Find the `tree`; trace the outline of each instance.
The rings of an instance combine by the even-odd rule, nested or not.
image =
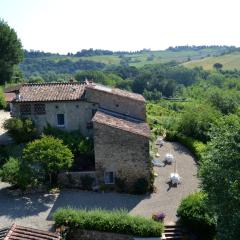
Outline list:
[[[208,149],[200,167],[200,174],[202,182],[202,188],[208,195],[208,205],[211,211],[213,211],[217,217],[217,230],[220,240],[231,240],[240,239],[240,230],[239,232],[240,224],[240,122],[237,116],[231,115],[233,116],[228,116],[216,127],[212,129],[211,135],[211,141],[208,145]]]
[[[220,63],[216,63],[212,66],[217,70],[218,70],[222,69],[223,65]]]
[[[38,136],[37,130],[34,123],[31,119],[27,118],[23,119],[17,118],[10,118],[5,121],[3,125],[4,129],[8,130],[8,133],[13,140],[17,143],[21,143],[28,142],[34,139]]]
[[[22,61],[23,57],[23,53],[21,41],[19,40],[15,31],[11,28],[8,25],[4,20],[0,19],[0,71],[0,83],[4,83],[10,81],[13,74],[13,70],[14,65],[18,64]]]
[[[43,173],[47,177],[48,175],[49,179],[50,185],[52,184],[52,180],[56,180],[57,175],[60,170],[67,169],[71,167],[73,162],[73,155],[71,151],[68,147],[64,145],[62,140],[57,139],[51,136],[44,136],[40,139],[38,139],[26,145],[23,151],[23,160],[25,164],[39,171],[39,173]]]

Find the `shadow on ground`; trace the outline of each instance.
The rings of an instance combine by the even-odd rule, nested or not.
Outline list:
[[[81,209],[89,209],[87,210],[99,208],[107,210],[124,209],[129,212],[139,204],[143,200],[149,198],[146,195],[142,196],[114,193],[98,193],[94,192],[76,191],[62,191],[59,195],[54,204],[48,216],[47,220],[52,220],[52,216],[55,211],[59,208],[64,207],[69,207]]]
[[[7,188],[1,188],[0,191],[0,197],[1,201],[0,208],[0,218],[1,216],[5,216],[11,219],[22,218],[24,217],[37,215],[41,212],[43,212],[49,209],[56,199],[57,196],[52,194],[39,194],[20,196],[13,196],[12,194],[8,193]]]

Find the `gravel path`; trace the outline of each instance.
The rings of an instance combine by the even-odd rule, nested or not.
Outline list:
[[[8,226],[14,222],[21,225],[33,227],[48,231],[52,225],[52,214],[57,208],[65,206],[71,206],[81,208],[104,208],[110,210],[120,208],[124,208],[133,215],[140,215],[148,217],[151,217],[152,213],[159,211],[163,211],[166,215],[166,221],[176,221],[176,210],[182,198],[192,192],[196,191],[199,183],[196,177],[197,169],[193,156],[183,147],[177,143],[165,143],[163,147],[159,150],[160,156],[162,160],[167,152],[171,152],[177,160],[178,164],[178,171],[182,179],[182,183],[178,187],[170,188],[167,182],[170,174],[173,170],[173,166],[169,165],[154,169],[158,174],[155,183],[157,188],[157,192],[149,196],[136,196],[127,194],[109,193],[102,194],[102,193],[87,192],[74,190],[63,190],[58,194],[38,194],[22,196],[13,196],[8,193],[6,188],[8,185],[0,182],[0,228],[3,227]]]

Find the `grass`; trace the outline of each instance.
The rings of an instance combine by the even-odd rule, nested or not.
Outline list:
[[[213,69],[214,62],[215,63],[219,63],[223,64],[223,69],[226,70],[233,70],[235,69],[240,70],[240,52],[232,52],[234,53],[227,54],[220,56],[204,58],[205,59],[196,60],[184,63],[183,65],[186,67],[192,68],[202,66],[205,70],[209,70]]]
[[[155,221],[151,219],[147,219],[139,216],[130,216],[126,211],[122,210],[118,210],[110,211],[98,209],[92,210],[79,210],[71,208],[60,208],[53,214],[56,226],[65,226],[70,228],[70,231],[75,229],[84,230],[92,230],[125,234],[142,237],[158,237],[162,235],[163,229],[163,224]]]

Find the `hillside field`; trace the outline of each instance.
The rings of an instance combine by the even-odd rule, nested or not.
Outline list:
[[[226,70],[233,70],[235,69],[240,70],[240,52],[234,52],[232,53],[219,56],[208,57],[203,59],[190,61],[188,62],[183,63],[184,66],[190,68],[202,66],[205,70],[209,70],[213,69],[213,65],[216,63],[220,63],[223,65],[223,69]]]

